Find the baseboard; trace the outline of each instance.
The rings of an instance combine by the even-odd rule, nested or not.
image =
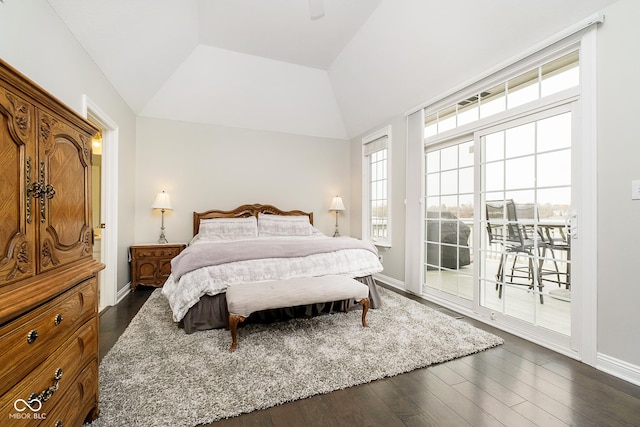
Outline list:
[[[131,287],[131,282],[130,282],[125,285],[125,286],[118,290],[117,294],[116,295],[116,305],[120,302],[129,294]]]
[[[374,279],[392,287],[396,288],[403,291],[406,291],[404,282],[384,275],[377,273],[376,273],[372,275]]]
[[[638,386],[640,386],[640,367],[624,361],[601,353],[597,353],[597,369],[629,382]]]

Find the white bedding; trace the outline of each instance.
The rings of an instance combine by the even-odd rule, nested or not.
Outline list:
[[[291,258],[271,258],[233,262],[225,264],[205,267],[186,273],[177,282],[171,274],[162,288],[162,292],[168,300],[173,312],[173,319],[177,322],[181,320],[192,306],[196,304],[203,295],[214,295],[224,292],[228,286],[244,283],[251,282],[329,275],[345,275],[353,278],[365,276],[382,271],[383,267],[375,254],[367,250],[357,249],[345,249],[338,251]],[[307,239],[319,239],[332,237],[316,235]],[[265,237],[265,239],[278,239],[278,237]],[[219,244],[226,244],[223,240]]]

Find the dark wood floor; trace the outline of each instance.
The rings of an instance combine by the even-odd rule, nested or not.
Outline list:
[[[465,319],[469,323],[503,337],[506,343],[496,348],[438,365],[366,384],[219,421],[210,425],[218,427],[264,426],[359,426],[542,426],[640,426],[640,388],[571,359],[476,321]],[[134,294],[130,294],[117,306],[106,309],[100,316],[100,358],[110,349],[154,289],[138,288]],[[130,361],[142,367],[145,361]],[[433,307],[438,306],[413,298]]]

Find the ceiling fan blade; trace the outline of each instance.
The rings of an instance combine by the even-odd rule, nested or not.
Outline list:
[[[309,0],[310,14],[311,19],[318,19],[324,16],[325,13],[324,8],[324,0]]]

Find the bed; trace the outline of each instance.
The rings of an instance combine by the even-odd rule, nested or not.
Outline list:
[[[169,302],[174,320],[188,333],[203,330],[229,327],[226,299],[226,289],[230,286],[240,286],[251,283],[334,275],[345,275],[368,285],[371,308],[380,307],[380,300],[372,274],[382,271],[376,248],[371,243],[348,237],[328,237],[313,227],[313,213],[298,210],[284,211],[272,205],[253,204],[241,206],[232,210],[211,210],[193,213],[193,239],[182,253],[172,260],[172,272],[161,290]],[[309,305],[268,310],[253,313],[248,321],[267,322],[295,317],[311,316],[345,310],[343,300]],[[357,305],[353,300],[348,305]]]

